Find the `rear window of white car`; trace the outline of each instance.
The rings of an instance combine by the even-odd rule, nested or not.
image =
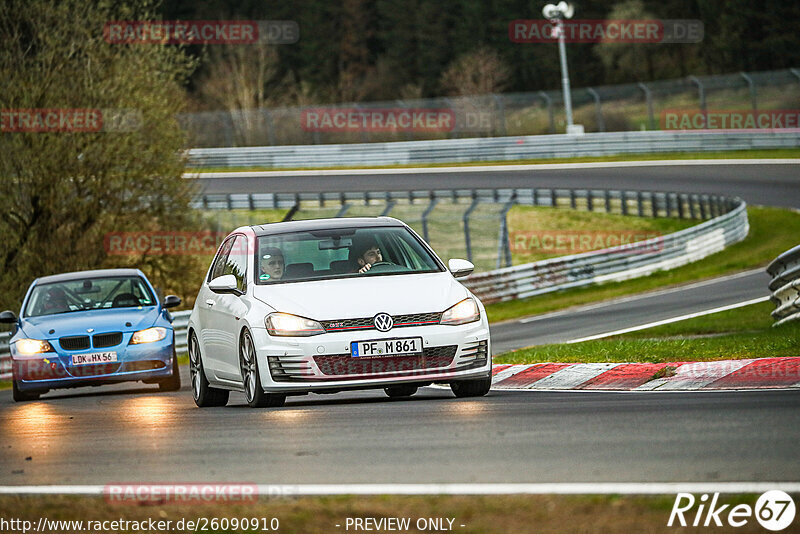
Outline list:
[[[404,227],[369,227],[365,228],[335,229],[278,234],[258,237],[255,277],[258,284],[267,284],[350,277],[440,272],[444,270],[440,264],[421,243],[419,239]],[[359,272],[368,261],[363,258],[370,260],[370,270]]]

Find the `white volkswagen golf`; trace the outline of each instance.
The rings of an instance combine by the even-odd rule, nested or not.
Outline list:
[[[491,356],[488,324],[482,303],[455,279],[473,272],[473,264],[464,260],[449,260],[448,268],[416,233],[398,219],[382,217],[296,221],[238,228],[220,246],[197,297],[188,325],[192,388],[196,404],[201,407],[226,405],[230,391],[242,391],[252,407],[281,406],[288,395],[337,392],[344,390],[382,388],[391,397],[404,397],[431,383],[448,384],[457,397],[484,396],[491,386]]]

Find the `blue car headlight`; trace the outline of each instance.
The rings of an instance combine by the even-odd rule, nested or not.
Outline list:
[[[135,332],[134,333],[129,344],[139,344],[156,342],[164,339],[167,333],[167,329],[163,327],[153,327]]]
[[[16,350],[20,355],[27,356],[44,353],[55,352],[49,342],[43,340],[39,340],[23,338],[16,341],[15,346]]]

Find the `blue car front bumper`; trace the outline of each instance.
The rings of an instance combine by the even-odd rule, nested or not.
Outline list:
[[[26,391],[75,387],[129,381],[157,381],[171,376],[173,371],[174,339],[173,331],[170,329],[165,339],[157,342],[130,345],[130,334],[125,335],[122,343],[116,346],[76,351],[65,351],[56,343],[51,343],[55,351],[34,356],[21,356],[12,348],[13,375],[19,390]],[[117,361],[106,363],[73,364],[73,356],[99,352],[116,352]]]

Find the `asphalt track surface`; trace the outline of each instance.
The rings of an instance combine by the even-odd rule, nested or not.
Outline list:
[[[273,193],[367,191],[396,191],[450,189],[511,188],[579,188],[616,189],[694,193],[712,193],[741,197],[749,204],[800,208],[800,164],[691,164],[682,166],[675,164],[601,168],[565,166],[561,168],[552,168],[503,171],[437,173],[424,171],[417,174],[363,174],[322,176],[313,174],[303,176],[289,173],[285,177],[279,174],[266,177],[247,177],[247,173],[234,174],[230,177],[202,178],[198,181],[205,194],[230,193]]]
[[[800,390],[651,393],[493,391],[482,399],[455,399],[447,389],[425,388],[409,400],[388,399],[380,390],[289,398],[284,408],[254,410],[247,407],[241,394],[233,394],[228,408],[196,409],[188,389],[164,395],[151,386],[132,384],[51,392],[37,402],[14,404],[10,391],[0,391],[0,485],[218,481],[287,484],[295,483],[646,482],[800,481],[796,447],[800,434]],[[257,192],[379,190],[490,187],[585,187],[720,193],[742,196],[749,204],[800,207],[799,166],[766,164],[598,169],[455,174],[261,178],[223,178],[202,181],[207,192]],[[552,315],[524,323],[516,321],[493,326],[494,352],[503,347],[566,340],[764,296],[767,275],[753,272],[742,277],[574,310],[567,316]]]
[[[659,482],[800,481],[796,447],[800,422],[800,391],[646,393],[532,392],[494,391],[482,399],[456,399],[448,389],[425,388],[409,400],[391,400],[380,391],[289,398],[284,408],[250,409],[239,394],[232,395],[228,408],[196,409],[188,389],[164,395],[152,387],[127,386],[103,387],[104,392],[65,391],[49,394],[44,401],[14,405],[7,390],[0,393],[0,479],[2,485],[97,484],[139,482],[154,483],[216,481],[269,484],[424,483]]]
[[[608,301],[543,315],[491,325],[492,352],[496,355],[527,346],[559,343],[650,323],[701,311],[709,310],[742,302],[769,295],[767,287],[770,277],[761,269],[720,278]],[[676,356],[691,362],[691,354]]]

